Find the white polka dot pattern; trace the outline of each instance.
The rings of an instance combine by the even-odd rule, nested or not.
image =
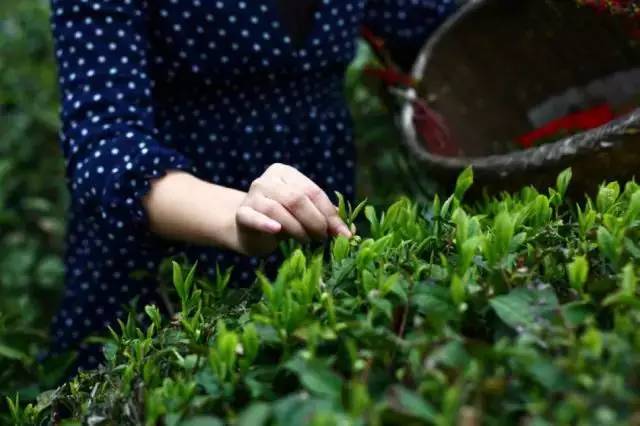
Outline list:
[[[124,314],[123,305],[136,296],[140,304],[158,303],[154,275],[161,258],[180,253],[200,262],[201,271],[214,275],[216,262],[223,267],[234,266],[236,283],[243,285],[250,283],[259,260],[218,250],[160,241],[149,233],[140,199],[149,190],[149,180],[173,169],[185,170],[211,182],[245,190],[272,162],[285,162],[303,171],[331,194],[337,189],[352,198],[355,161],[350,117],[343,95],[343,73],[355,54],[355,41],[363,22],[376,32],[411,44],[421,40],[452,10],[453,0],[320,0],[309,34],[301,44],[294,44],[282,25],[273,0],[51,0],[53,28],[63,104],[61,140],[66,160],[68,184],[72,195],[67,235],[66,264],[66,288],[62,305],[53,323],[53,352],[79,347],[78,367],[93,367],[101,355],[80,341],[88,335],[104,329]],[[267,259],[267,269],[273,270],[278,260],[275,256]]]

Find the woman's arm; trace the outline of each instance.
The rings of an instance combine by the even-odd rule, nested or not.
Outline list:
[[[162,178],[153,182],[151,190],[143,202],[149,216],[151,231],[168,239],[183,240],[204,245],[212,245],[251,255],[267,254],[276,248],[279,238],[292,236],[300,240],[320,239],[339,234],[350,237],[351,233],[339,217],[337,210],[323,190],[294,168],[280,164],[274,164],[259,178],[254,181],[248,193],[208,183],[184,172],[172,171]]]
[[[349,235],[325,193],[305,177],[290,167],[278,165],[271,168],[245,193],[205,182],[191,175],[191,162],[177,150],[164,146],[154,138],[154,113],[151,100],[151,82],[148,74],[149,50],[147,35],[145,0],[52,0],[52,20],[62,99],[62,143],[73,202],[101,218],[110,238],[125,238],[136,230],[151,231],[174,240],[215,245],[246,253],[262,253],[274,248],[278,237],[292,236],[303,240],[341,233]]]
[[[52,23],[62,100],[62,145],[66,160],[67,175],[74,205],[100,218],[110,238],[121,238],[138,229],[147,230],[147,215],[140,200],[150,189],[150,180],[163,177],[168,170],[192,171],[190,160],[177,151],[163,145],[154,138],[154,112],[151,100],[151,83],[148,72],[149,54],[145,0],[52,0]]]

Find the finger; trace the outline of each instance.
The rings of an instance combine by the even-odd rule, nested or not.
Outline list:
[[[279,203],[261,194],[256,196],[250,203],[253,209],[274,220],[282,225],[281,233],[286,234],[300,241],[307,242],[310,238],[303,225],[283,206]]]
[[[292,214],[298,222],[302,224],[308,235],[313,238],[322,239],[327,237],[327,231],[328,225],[326,217],[321,213],[302,190],[294,185],[285,183],[280,179],[271,179],[269,183],[264,190],[263,194],[267,197],[277,202]]]
[[[250,229],[273,235],[279,233],[282,229],[282,225],[278,222],[260,212],[259,212],[248,206],[242,206],[237,210],[236,218],[239,224]]]
[[[345,223],[339,216],[337,208],[332,202],[324,190],[318,186],[315,182],[293,167],[284,166],[278,170],[281,177],[285,183],[295,185],[301,188],[307,195],[311,201],[321,213],[325,216],[328,227],[328,232],[335,235],[340,234],[349,237],[353,236]]]

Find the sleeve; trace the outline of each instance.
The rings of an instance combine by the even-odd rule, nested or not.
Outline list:
[[[410,67],[418,52],[431,34],[436,29],[453,13],[459,8],[460,0],[369,0],[365,14],[364,25],[376,35],[384,39],[395,60],[406,70]]]
[[[192,163],[177,151],[161,144],[155,137],[155,122],[151,99],[152,83],[149,78],[147,67],[149,50],[146,35],[146,2],[142,0],[52,0],[52,23],[62,102],[61,121],[61,144],[65,156],[67,178],[72,195],[72,202],[96,210],[111,232],[132,227],[147,228],[147,217],[140,198],[150,189],[150,179],[164,175],[169,170],[192,171]]]

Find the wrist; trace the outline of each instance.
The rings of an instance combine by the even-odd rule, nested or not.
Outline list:
[[[239,246],[235,221],[235,213],[247,195],[243,192],[210,183],[187,173],[171,171],[164,177],[153,182],[152,189],[143,201],[149,216],[150,227],[153,232],[165,238],[201,245],[212,246],[238,251]]]
[[[239,241],[237,224],[236,219],[236,213],[241,204],[246,196],[246,193],[230,188],[209,184],[209,193],[207,197],[212,203],[209,215],[211,222],[206,228],[208,244],[210,245],[237,252],[241,252],[241,246]]]

